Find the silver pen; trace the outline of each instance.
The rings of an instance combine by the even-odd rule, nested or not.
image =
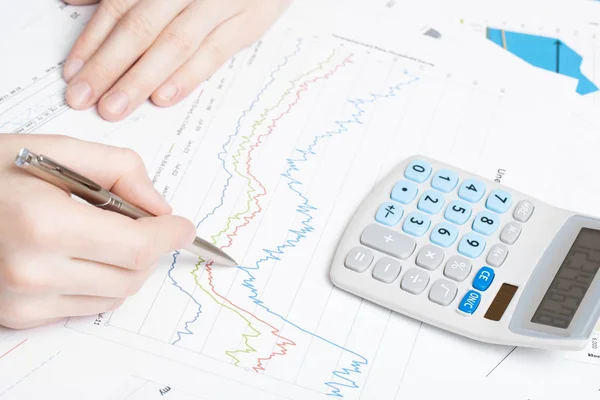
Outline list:
[[[14,162],[17,166],[42,179],[84,200],[90,204],[102,209],[116,212],[134,219],[155,216],[129,203],[87,178],[43,155],[38,155],[23,147],[19,152]],[[214,245],[196,236],[194,241],[184,249],[192,253],[216,264],[227,266],[238,266],[237,262],[223,251]]]

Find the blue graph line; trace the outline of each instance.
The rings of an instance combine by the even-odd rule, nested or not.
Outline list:
[[[249,298],[257,305],[269,313],[279,318],[288,324],[293,326],[301,331],[349,353],[354,357],[349,368],[342,368],[331,373],[343,382],[330,381],[325,383],[332,391],[329,396],[344,397],[341,393],[342,388],[359,388],[351,374],[360,374],[361,365],[367,365],[368,361],[365,357],[316,334],[308,331],[290,321],[265,305],[258,297],[258,292],[253,283],[256,279],[251,271],[260,269],[262,264],[270,260],[280,260],[280,255],[284,254],[285,249],[294,247],[314,229],[310,224],[313,218],[311,212],[317,209],[311,205],[307,197],[298,190],[292,186],[297,185],[304,185],[301,181],[293,177],[294,173],[300,171],[298,164],[308,161],[309,155],[315,155],[315,149],[321,140],[342,134],[348,130],[347,125],[354,124],[363,124],[360,118],[365,112],[362,105],[373,103],[380,99],[396,96],[397,92],[402,88],[418,80],[418,77],[409,81],[391,87],[387,94],[379,95],[372,94],[369,99],[348,100],[355,108],[351,119],[344,121],[336,121],[337,129],[315,137],[311,144],[305,149],[295,149],[301,157],[293,159],[287,159],[288,169],[281,175],[289,180],[288,188],[298,195],[301,201],[295,210],[306,217],[300,224],[303,225],[298,229],[288,229],[289,233],[296,236],[292,239],[288,239],[274,250],[263,249],[267,256],[257,261],[255,265],[251,267],[238,266],[238,268],[246,273],[249,278],[244,280],[242,285],[251,291]]]
[[[223,206],[226,193],[229,186],[232,175],[225,164],[225,160],[222,156],[228,153],[226,148],[234,137],[238,136],[241,128],[242,121],[260,99],[262,95],[275,80],[276,75],[280,72],[283,67],[288,64],[290,58],[294,57],[300,52],[302,39],[298,39],[294,51],[290,54],[284,57],[283,61],[270,73],[270,79],[260,91],[247,109],[242,114],[238,119],[235,131],[230,135],[222,147],[222,151],[218,155],[219,160],[221,160],[223,168],[228,176],[225,184],[222,190],[220,203],[216,206],[197,223],[197,228],[202,223],[210,216],[214,214],[219,208]],[[173,345],[180,341],[183,335],[190,335],[194,333],[190,331],[189,326],[196,322],[201,313],[201,304],[189,292],[182,288],[172,276],[172,272],[176,265],[177,257],[180,253],[176,250],[173,262],[167,274],[171,280],[173,285],[192,299],[199,308],[193,319],[185,322],[184,331],[177,331],[177,339],[173,341]]]

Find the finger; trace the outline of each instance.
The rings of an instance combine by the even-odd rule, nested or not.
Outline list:
[[[66,100],[73,109],[85,109],[95,104],[98,100],[131,66],[152,43],[165,26],[177,15],[183,10],[190,0],[171,0],[167,2],[160,0],[143,0],[136,4],[119,20],[98,49],[84,65],[74,78],[70,81],[66,91]],[[117,97],[113,100],[117,107],[122,107],[125,99]],[[118,0],[104,0],[112,3]]]
[[[94,315],[103,312],[108,312],[113,311],[123,303],[125,299],[119,299],[103,297],[87,296],[72,296],[68,295],[28,297],[25,296],[2,293],[0,300],[0,324],[7,327],[15,329],[23,329],[26,327],[37,326],[44,323],[61,318]]]
[[[67,58],[63,71],[63,77],[68,82],[77,74],[88,60],[94,54],[104,41],[116,24],[122,17],[138,0],[117,1],[111,0],[106,0],[101,2],[84,29],[75,42]],[[96,0],[78,0],[82,3],[96,3]]]
[[[135,220],[119,214],[76,202],[69,198],[64,198],[53,202],[53,221],[62,221],[61,234],[53,236],[50,228],[41,228],[41,231],[51,231],[30,242],[37,248],[52,252],[58,249],[74,258],[107,264],[133,270],[144,270],[157,261],[162,255],[185,247],[194,241],[196,230],[192,222],[179,216],[164,215],[156,217]]]
[[[110,121],[122,119],[150,97],[157,87],[161,84],[196,51],[205,37],[218,25],[234,15],[239,9],[238,2],[231,2],[229,6],[223,6],[221,2],[209,1],[195,1],[188,7],[167,26],[144,55],[134,65],[99,101],[98,110],[101,116]]]
[[[42,259],[30,259],[26,256],[20,257],[20,262],[9,265],[5,265],[0,275],[0,285],[4,291],[9,291],[13,293],[32,296],[49,295],[81,295],[118,298],[124,298],[134,295],[138,291],[154,269],[148,268],[138,271],[121,268],[116,266],[79,259],[72,259],[60,254],[55,255],[44,253]]]
[[[183,65],[163,84],[151,95],[152,101],[159,106],[169,106],[178,102],[187,96],[214,73],[230,58],[238,51],[250,45],[260,34],[263,30],[248,31],[248,27],[255,22],[250,20],[244,15],[239,15],[223,23],[209,34],[192,57]]]
[[[81,140],[66,136],[56,135],[19,135],[19,140],[13,141],[21,147],[27,147],[32,151],[38,154],[42,154],[74,170],[96,182],[104,188],[113,192],[123,199],[153,214],[160,215],[172,213],[171,207],[161,194],[156,191],[148,174],[142,158],[137,153],[130,149],[117,147]],[[23,177],[28,178],[27,174],[23,172]],[[15,148],[13,152],[17,153],[19,149]]]

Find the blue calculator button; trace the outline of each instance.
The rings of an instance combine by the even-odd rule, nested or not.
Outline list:
[[[493,281],[495,274],[493,269],[484,265],[477,273],[474,278],[473,283],[473,288],[478,290],[483,291],[487,290]]]
[[[393,226],[399,223],[401,219],[404,212],[402,207],[398,204],[393,202],[386,202],[381,205],[378,210],[375,217],[376,221],[382,224],[389,226]]]
[[[458,182],[458,176],[455,172],[445,169],[444,169],[437,172],[432,179],[431,184],[432,187],[442,192],[448,193],[452,191],[456,186]]]
[[[460,302],[458,309],[462,312],[469,315],[474,313],[478,307],[481,300],[481,294],[478,292],[473,290],[469,290],[463,297]]]
[[[435,214],[441,210],[445,202],[444,198],[440,193],[433,190],[428,190],[423,193],[417,205],[418,209],[424,212],[431,214]]]
[[[501,214],[506,212],[510,208],[512,201],[512,195],[504,190],[494,189],[490,194],[486,202],[486,207],[491,210],[497,213]]]
[[[475,232],[488,236],[495,232],[499,224],[500,218],[498,215],[488,211],[481,211],[475,216],[473,221],[472,228]]]
[[[461,185],[458,191],[458,196],[462,199],[469,202],[474,203],[478,202],[482,198],[486,191],[484,183],[478,180],[474,179],[466,179]]]
[[[480,256],[484,250],[486,246],[485,239],[479,235],[472,233],[467,233],[463,237],[459,243],[458,248],[458,252],[467,257],[476,258]]]
[[[401,180],[395,184],[392,190],[391,195],[391,199],[400,203],[407,204],[413,201],[417,195],[418,191],[417,185],[410,181],[405,180]]]
[[[441,222],[434,227],[431,234],[430,238],[431,242],[438,245],[442,247],[450,247],[456,240],[458,236],[458,230],[455,226],[445,222]]]
[[[420,237],[424,235],[430,227],[431,221],[429,217],[425,214],[418,212],[412,212],[406,216],[403,226],[403,230],[407,233],[414,236]]]
[[[460,200],[455,200],[450,202],[445,212],[445,219],[453,223],[458,225],[462,225],[467,222],[470,217],[472,213],[472,208],[470,204]]]
[[[432,167],[428,162],[421,160],[417,160],[410,162],[406,168],[405,173],[405,177],[416,182],[421,183],[428,179],[432,171]]]

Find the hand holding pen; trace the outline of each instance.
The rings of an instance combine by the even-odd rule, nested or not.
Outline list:
[[[182,249],[225,263],[234,260],[196,237],[195,227],[191,221],[171,214],[171,207],[154,188],[140,157],[130,150],[92,143],[62,136],[40,135],[2,135],[0,139],[0,264],[0,325],[12,328],[27,328],[70,316],[91,315],[115,309],[128,297],[136,293],[144,283],[163,254]],[[101,208],[102,204],[89,205],[71,198],[72,189],[85,188],[100,195],[95,200],[109,198],[111,205]],[[63,169],[54,173],[67,176],[52,182],[50,173],[57,165]],[[138,211],[150,218],[139,218]],[[44,155],[51,155],[53,159],[45,159]],[[37,151],[32,154],[23,148]]]

